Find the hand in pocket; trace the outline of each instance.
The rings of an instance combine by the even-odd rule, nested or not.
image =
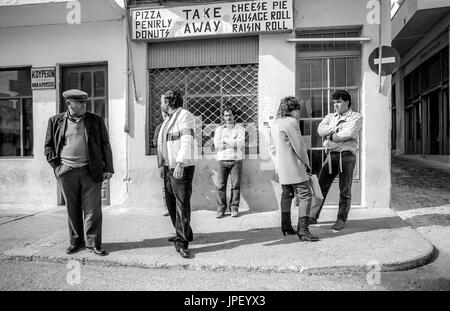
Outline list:
[[[55,173],[56,177],[60,177],[69,171],[72,170],[72,167],[69,166],[61,163],[58,167],[55,168]]]

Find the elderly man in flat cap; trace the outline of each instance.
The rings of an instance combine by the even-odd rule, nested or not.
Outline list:
[[[102,248],[102,223],[101,194],[102,180],[111,178],[114,172],[112,154],[107,130],[103,119],[98,115],[86,111],[87,99],[87,93],[74,89],[63,92],[63,96],[68,107],[67,111],[49,118],[45,142],[45,155],[61,187],[67,205],[70,244],[66,251],[67,254],[73,254],[85,246],[87,250],[103,257],[106,253]]]

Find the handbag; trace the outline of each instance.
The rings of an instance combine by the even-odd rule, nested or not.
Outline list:
[[[316,216],[324,199],[321,189],[319,184],[317,175],[308,173],[309,180],[312,193],[312,199],[310,217],[312,218],[316,218]]]
[[[316,218],[317,215],[319,211],[321,205],[324,200],[324,199],[320,186],[317,175],[311,173],[307,173],[309,178],[310,185],[312,194],[312,198],[311,207],[309,215],[310,218]],[[299,159],[301,163],[303,163],[311,172],[311,168],[307,165],[305,164]]]

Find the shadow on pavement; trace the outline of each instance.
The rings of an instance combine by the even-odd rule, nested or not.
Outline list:
[[[219,251],[226,249],[232,249],[243,245],[256,244],[262,243],[266,246],[281,245],[285,244],[298,243],[299,239],[296,235],[283,237],[282,233],[279,227],[273,227],[271,228],[263,228],[244,231],[217,232],[211,233],[194,233],[194,240],[189,247],[194,254]],[[315,235],[319,236],[321,240],[364,232],[386,229],[397,229],[409,226],[398,217],[386,217],[384,218],[353,220],[349,220],[345,228],[338,232],[333,232],[331,228],[334,222],[321,222],[317,225],[310,226],[310,231]],[[103,243],[103,247],[110,253],[120,251],[134,249],[164,247],[173,244],[167,240],[169,237],[164,238],[146,239],[142,241],[128,242]]]

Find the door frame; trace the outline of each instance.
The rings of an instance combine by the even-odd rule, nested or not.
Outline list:
[[[109,94],[108,65],[108,61],[102,61],[100,62],[82,62],[72,63],[56,64],[57,68],[57,79],[58,77],[56,100],[56,109],[57,113],[61,113],[61,108],[63,104],[62,92],[63,76],[63,70],[70,68],[95,67],[105,66],[105,98],[106,96],[105,105],[105,124],[107,129],[109,130]],[[57,183],[57,205],[65,205],[65,201],[59,183]],[[109,180],[105,181],[107,185],[107,196],[105,204],[108,205],[110,204],[110,194],[109,187],[110,189]],[[102,192],[103,190],[103,184],[102,186]],[[104,203],[102,199],[102,204]]]

